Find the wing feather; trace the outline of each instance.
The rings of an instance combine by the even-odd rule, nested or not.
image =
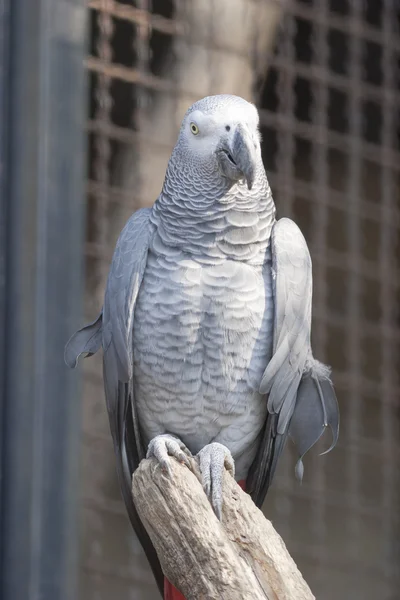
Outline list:
[[[276,222],[272,231],[271,241],[274,307],[275,312],[273,354],[260,382],[260,392],[268,395],[268,413],[259,449],[248,478],[247,487],[257,505],[261,506],[273,478],[279,457],[284,447],[288,432],[296,443],[300,456],[295,472],[301,477],[303,472],[302,458],[321,436],[328,425],[333,431],[333,447],[337,441],[339,426],[339,411],[333,387],[329,379],[329,370],[313,358],[311,348],[312,265],[306,241],[296,224],[289,219],[284,218]]]
[[[159,561],[151,541],[140,520],[134,505],[131,492],[132,474],[144,456],[135,404],[133,380],[133,325],[135,305],[147,262],[148,248],[152,233],[150,223],[151,209],[141,209],[131,217],[122,231],[117,242],[108,277],[102,313],[96,322],[77,332],[67,345],[65,354],[70,366],[74,366],[79,355],[85,352],[93,353],[99,346],[99,326],[103,350],[103,373],[106,401],[116,460],[117,473],[122,494],[130,520],[149,561],[161,593],[163,589],[163,575]]]

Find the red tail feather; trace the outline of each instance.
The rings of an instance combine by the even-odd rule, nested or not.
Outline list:
[[[184,596],[165,578],[164,579],[164,600],[185,600]]]

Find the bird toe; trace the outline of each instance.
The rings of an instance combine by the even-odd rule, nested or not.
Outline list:
[[[219,443],[215,442],[206,446],[198,453],[197,457],[199,462],[200,470],[202,476],[203,488],[209,500],[218,519],[221,521],[223,500],[223,473],[225,468],[234,477],[234,460],[228,448]]]
[[[153,457],[157,459],[162,469],[167,475],[171,476],[172,474],[170,463],[170,457],[175,457],[180,462],[191,468],[191,464],[188,457],[192,455],[191,454],[187,447],[177,438],[169,434],[163,434],[157,436],[150,441],[147,452],[146,457],[147,458]]]

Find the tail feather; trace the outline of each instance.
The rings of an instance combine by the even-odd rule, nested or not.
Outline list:
[[[164,578],[164,600],[185,600],[185,599],[181,592],[170,583],[167,578]]]

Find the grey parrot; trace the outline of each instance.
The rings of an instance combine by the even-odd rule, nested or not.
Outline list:
[[[95,321],[74,334],[65,348],[65,363],[74,368],[80,355],[93,355],[102,345],[105,393],[120,485],[130,519],[151,564],[161,590],[163,578],[157,556],[135,510],[131,496],[131,476],[142,458],[153,455],[168,473],[171,455],[186,463],[189,452],[197,456],[205,490],[218,517],[222,514],[222,474],[226,467],[238,481],[243,480],[256,505],[261,506],[270,485],[288,434],[298,449],[297,476],[303,478],[303,455],[315,444],[329,425],[335,447],[339,430],[339,410],[328,367],[314,359],[311,347],[312,266],[308,248],[300,229],[288,218],[275,219],[275,208],[261,156],[258,112],[254,105],[237,96],[219,95],[204,98],[191,106],[184,117],[176,145],[169,160],[163,188],[153,207],[135,211],[119,236],[109,273],[102,312]]]

